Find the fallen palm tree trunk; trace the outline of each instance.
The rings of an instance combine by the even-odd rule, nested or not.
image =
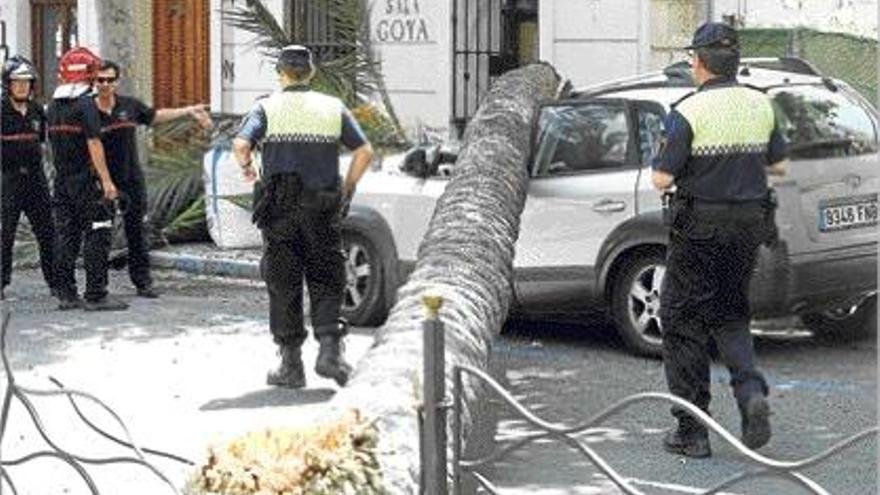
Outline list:
[[[398,301],[370,350],[361,361],[350,384],[338,394],[332,403],[341,410],[358,408],[365,417],[377,419],[379,459],[385,484],[391,494],[417,493],[419,474],[419,449],[417,409],[422,393],[422,347],[421,322],[425,316],[422,296],[441,296],[444,302],[439,315],[446,328],[446,382],[451,383],[451,367],[460,363],[485,369],[490,345],[506,318],[511,298],[514,249],[528,185],[527,161],[530,153],[531,133],[541,102],[555,97],[560,80],[553,68],[545,64],[536,64],[505,74],[486,96],[466,131],[463,144],[450,182],[438,202],[428,230],[421,243],[416,266],[408,281],[398,292]],[[474,390],[466,387],[464,427],[468,431],[475,399]]]
[[[491,341],[503,324],[510,304],[514,248],[528,184],[527,161],[530,152],[531,130],[537,115],[538,103],[555,97],[560,79],[551,66],[539,63],[504,75],[493,87],[467,129],[452,179],[439,199],[428,230],[420,246],[417,264],[407,283],[398,291],[398,301],[369,352],[360,362],[350,383],[336,395],[331,405],[342,419],[304,429],[290,430],[279,428],[248,435],[223,447],[211,449],[207,460],[196,472],[189,487],[194,494],[326,494],[334,493],[416,495],[419,483],[419,434],[417,409],[422,400],[422,321],[426,315],[421,302],[424,296],[441,296],[444,302],[439,315],[446,327],[446,378],[451,384],[451,366],[462,364],[485,369]],[[474,389],[466,387],[463,429],[469,429],[475,398]]]

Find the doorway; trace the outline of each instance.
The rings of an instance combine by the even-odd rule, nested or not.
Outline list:
[[[35,90],[36,97],[44,100],[51,96],[57,84],[58,59],[71,48],[78,45],[77,24],[77,0],[31,0],[31,24],[32,54],[33,62],[39,77]]]
[[[153,9],[153,104],[154,108],[168,108],[208,102],[210,98],[209,89],[209,0],[154,0]]]

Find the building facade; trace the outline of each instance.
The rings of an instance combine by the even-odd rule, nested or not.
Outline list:
[[[868,0],[372,0],[369,15],[370,39],[384,75],[385,85],[398,117],[411,133],[458,134],[494,78],[508,70],[540,59],[552,64],[577,87],[660,68],[685,56],[682,49],[696,25],[706,19],[727,19],[751,27],[803,25],[877,36],[877,1]],[[215,112],[238,114],[248,111],[256,98],[276,89],[278,82],[271,63],[260,54],[251,34],[232,28],[223,18],[223,11],[242,6],[242,0],[14,0],[0,4],[0,25],[8,51],[32,57],[43,75],[41,92],[51,91],[58,56],[76,43],[96,48],[102,56],[118,60],[128,73],[125,90],[159,106],[171,106],[208,101]],[[262,0],[280,24],[323,46],[332,41],[332,27],[322,20],[318,0]]]

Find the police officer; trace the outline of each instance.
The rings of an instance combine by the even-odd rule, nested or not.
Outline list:
[[[767,174],[785,174],[787,152],[770,99],[762,92],[737,84],[736,75],[740,56],[736,30],[723,23],[707,23],[697,29],[688,50],[693,50],[692,71],[699,88],[674,106],[665,123],[665,144],[654,160],[652,179],[656,188],[666,191],[675,186],[666,274],[663,282],[660,316],[664,332],[664,366],[670,392],[707,412],[710,400],[710,359],[708,347],[710,337],[714,339],[721,358],[730,371],[733,392],[740,410],[743,443],[752,449],[763,446],[770,438],[768,387],[757,367],[749,325],[751,316],[748,295],[748,287],[758,248],[765,235],[765,205],[768,194]],[[662,444],[667,451],[692,457],[707,457],[711,455],[707,429],[680,408],[672,408],[679,426],[667,434]]]
[[[136,129],[138,125],[148,126],[188,116],[194,118],[205,128],[212,126],[211,119],[201,104],[179,108],[153,109],[134,97],[118,95],[117,91],[121,70],[117,64],[108,60],[103,60],[95,79],[96,94],[95,99],[101,121],[101,138],[105,151],[111,178],[120,190],[125,204],[123,218],[128,250],[128,264],[129,274],[139,296],[147,298],[158,298],[159,294],[154,286],[150,272],[148,251],[144,226],[147,202],[144,174],[138,161]]]
[[[52,146],[55,171],[54,195],[58,236],[57,263],[59,309],[66,310],[82,307],[87,310],[120,310],[129,307],[125,302],[109,297],[107,292],[108,262],[111,240],[112,221],[115,213],[114,201],[118,198],[118,191],[108,171],[103,146],[100,139],[100,121],[97,108],[90,94],[94,77],[101,60],[86,48],[76,47],[64,54],[58,62],[60,83],[47,110],[49,140]],[[75,277],[75,262],[82,245],[86,281],[85,302],[78,296]]]
[[[310,50],[297,44],[282,48],[276,67],[283,89],[259,101],[244,121],[234,143],[234,153],[247,181],[258,178],[252,162],[252,151],[258,143],[262,146],[261,180],[255,186],[254,220],[263,233],[264,247],[261,270],[268,289],[270,309],[270,329],[281,356],[280,368],[269,373],[267,381],[271,385],[298,388],[306,386],[300,348],[307,335],[303,324],[302,291],[303,277],[308,285],[313,331],[320,345],[315,370],[319,375],[333,379],[341,386],[347,382],[351,367],[344,361],[340,346],[347,324],[339,318],[345,282],[340,223],[346,203],[372,159],[373,151],[364,134],[349,111],[339,99],[310,90],[309,84],[315,70]],[[344,182],[339,179],[338,152],[340,142],[353,151],[352,162]]]
[[[35,69],[28,59],[15,55],[4,63],[2,74],[3,97],[2,104],[2,188],[2,271],[1,297],[11,280],[13,247],[17,228],[22,212],[27,216],[38,243],[43,277],[53,293],[55,285],[54,268],[54,247],[55,237],[49,190],[42,163],[42,143],[45,139],[46,118],[42,108],[33,101],[33,92],[37,77]]]

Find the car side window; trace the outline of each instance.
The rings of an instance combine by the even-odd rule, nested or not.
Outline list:
[[[664,115],[657,110],[640,108],[637,112],[638,118],[639,156],[641,165],[650,165],[652,158],[659,150],[660,143],[664,130]]]
[[[622,103],[573,103],[544,107],[539,118],[540,133],[538,139],[539,147],[536,154],[535,176],[551,176],[622,167],[627,164],[627,151],[630,144],[626,110]]]

